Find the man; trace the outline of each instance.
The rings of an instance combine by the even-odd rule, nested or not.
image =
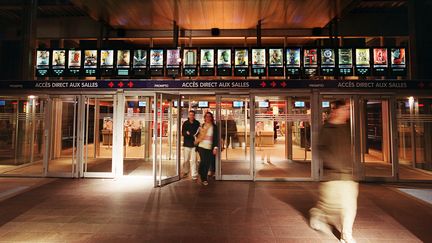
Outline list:
[[[337,101],[332,104],[332,109],[329,120],[323,126],[319,134],[318,149],[319,155],[323,161],[324,169],[324,178],[325,182],[321,183],[319,199],[317,205],[310,210],[311,217],[310,222],[311,228],[331,234],[332,232],[330,225],[336,226],[341,224],[341,242],[352,243],[355,241],[352,235],[352,231],[357,209],[358,183],[353,180],[352,171],[351,141],[350,128],[348,121],[350,113],[349,105],[342,101]]]
[[[195,111],[191,110],[188,115],[188,120],[183,123],[182,128],[182,134],[184,139],[183,144],[183,149],[184,159],[182,169],[183,177],[186,177],[191,170],[191,175],[193,180],[196,180],[198,178],[198,174],[196,162],[196,156],[195,143],[194,145],[195,139],[195,135],[197,134],[200,124],[195,118]]]

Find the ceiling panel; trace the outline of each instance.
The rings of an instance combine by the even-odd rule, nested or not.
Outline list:
[[[72,0],[72,2],[86,11],[94,18],[106,21],[112,26],[117,28],[134,29],[172,29],[172,20],[176,20],[179,26],[186,29],[208,29],[212,28],[231,29],[246,29],[255,28],[258,20],[262,20],[262,27],[272,29],[285,28],[305,28],[324,27],[335,15],[335,3],[339,2],[338,9],[342,9],[353,0],[237,0],[124,0],[120,1],[116,0]]]

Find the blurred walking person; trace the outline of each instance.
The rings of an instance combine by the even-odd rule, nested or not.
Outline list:
[[[319,134],[318,149],[320,158],[323,160],[324,172],[324,182],[320,183],[319,194],[319,199],[315,207],[310,210],[310,224],[311,228],[330,234],[332,233],[331,225],[337,228],[340,225],[341,233],[341,237],[340,241],[346,243],[355,243],[352,233],[352,230],[357,210],[358,183],[353,179],[352,168],[353,162],[351,152],[351,138],[349,122],[350,110],[349,105],[343,101],[336,101],[332,103],[332,109],[329,119],[323,126]]]
[[[183,144],[183,151],[184,159],[183,163],[182,170],[183,177],[188,177],[189,171],[193,181],[194,180],[197,180],[198,176],[196,156],[196,147],[194,143],[195,141],[195,136],[199,130],[200,124],[195,118],[195,111],[191,110],[188,115],[188,120],[185,121],[182,126]]]
[[[214,118],[212,112],[207,112],[204,117],[205,122],[201,126],[199,130],[198,135],[194,143],[198,146],[197,149],[200,157],[199,172],[202,184],[206,186],[208,185],[208,181],[207,176],[212,164],[215,163],[215,157],[217,153],[218,149],[218,131],[217,127],[214,122]]]

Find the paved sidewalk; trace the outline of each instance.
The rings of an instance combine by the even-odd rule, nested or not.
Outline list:
[[[309,208],[313,206],[316,200],[318,183],[310,182],[211,182],[208,187],[203,187],[187,180],[172,184],[160,189],[152,188],[151,182],[136,178],[126,178],[117,181],[97,179],[59,179],[0,202],[0,242],[7,242],[153,242],[328,242],[338,242],[336,236],[326,236],[309,228],[306,217]],[[389,185],[369,184],[362,184],[360,188],[359,207],[354,233],[358,242],[432,242],[432,207],[426,203],[406,195]]]

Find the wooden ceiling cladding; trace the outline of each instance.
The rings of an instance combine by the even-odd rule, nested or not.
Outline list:
[[[335,15],[335,4],[339,3],[338,9],[341,10],[353,0],[120,0],[73,0],[73,3],[85,10],[95,19],[101,19],[109,23],[112,27],[130,29],[144,29],[148,30],[165,29],[171,29],[173,19],[181,28],[190,29],[208,29],[212,28],[231,29],[244,29],[255,28],[258,20],[262,19],[262,28],[274,29],[283,28],[305,28],[324,27]]]

